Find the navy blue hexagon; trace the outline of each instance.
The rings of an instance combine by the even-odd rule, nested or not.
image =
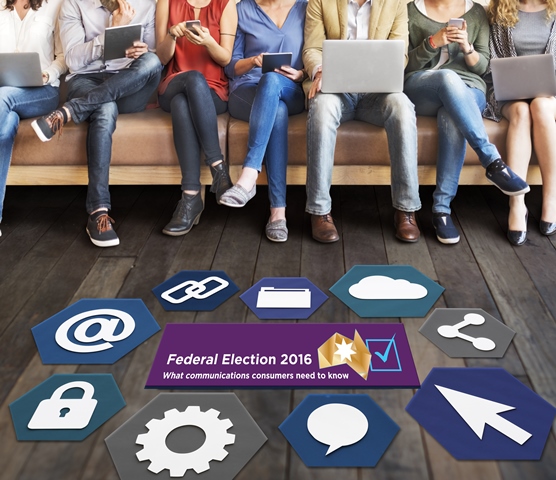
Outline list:
[[[307,396],[279,427],[282,432],[307,467],[375,467],[399,430],[399,426],[366,394],[346,394],[326,395],[312,394]]]
[[[125,402],[114,379],[111,374],[55,374],[9,405],[17,439],[27,441],[80,441],[84,439],[125,406]]]
[[[352,268],[329,290],[335,295],[360,317],[424,317],[445,289],[413,267],[406,265],[359,265]]]
[[[152,290],[165,310],[170,311],[211,311],[215,309],[237,292],[240,290],[224,271],[181,271],[156,287]]]
[[[411,415],[442,445],[458,460],[539,460],[552,427],[556,409],[502,368],[433,368],[418,391],[406,407],[407,412]]]
[[[259,319],[263,320],[270,319],[306,319],[316,311],[328,298],[323,292],[305,277],[268,277],[262,279],[245,292],[240,297]]]
[[[141,299],[82,299],[31,329],[43,364],[112,364],[121,358],[161,329]]]

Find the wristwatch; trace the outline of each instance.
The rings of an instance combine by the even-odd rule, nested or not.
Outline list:
[[[473,45],[471,43],[470,48],[470,50],[466,52],[463,52],[464,56],[467,56],[472,54],[475,50]]]
[[[168,31],[168,35],[173,39],[171,40],[175,41],[177,40],[177,36],[176,36],[171,33],[171,29],[169,27]]]

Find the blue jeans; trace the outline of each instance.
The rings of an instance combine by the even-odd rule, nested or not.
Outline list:
[[[163,94],[159,96],[159,102],[162,109],[167,112],[171,111],[174,143],[182,174],[182,190],[198,191],[201,187],[200,180],[200,162],[201,148],[205,154],[205,164],[210,165],[223,158],[219,142],[217,115],[227,111],[227,103],[218,97],[214,90],[210,89],[205,78],[200,72],[193,70],[180,73],[171,80]]]
[[[13,147],[20,120],[44,115],[55,109],[59,101],[59,88],[46,85],[42,87],[24,88],[0,86],[0,222],[2,218],[3,204],[5,196],[7,177],[12,155]]]
[[[415,111],[413,105],[403,93],[381,94],[332,94],[318,93],[309,103],[307,134],[307,197],[306,212],[315,215],[328,214],[331,210],[330,190],[337,130],[341,123],[350,120],[358,120],[385,128],[387,134],[391,165],[391,182],[393,207],[402,211],[411,212],[421,209],[417,169],[417,137]]]
[[[278,73],[270,72],[263,75],[258,84],[243,84],[230,94],[229,105],[229,111],[233,117],[249,122],[249,134],[247,155],[242,166],[253,168],[260,172],[264,159],[268,180],[269,199],[271,208],[280,208],[286,206],[286,179],[288,155],[288,116],[301,113],[304,109],[304,95],[301,85]]]
[[[109,188],[109,170],[112,146],[112,135],[116,127],[117,113],[132,113],[144,110],[151,95],[158,86],[162,66],[156,54],[147,52],[137,59],[127,68],[115,73],[97,73],[77,75],[68,81],[68,101],[63,105],[69,109],[73,122],[78,123],[89,120],[87,140],[88,175],[89,179],[86,203],[87,212],[90,213],[100,208],[111,208]]]
[[[443,69],[417,72],[406,80],[404,89],[409,98],[414,102],[417,114],[425,116],[437,116],[438,132],[438,150],[436,188],[433,194],[433,212],[450,214],[450,204],[457,192],[459,177],[463,166],[466,150],[466,140],[477,154],[481,163],[485,168],[495,160],[500,158],[499,152],[489,140],[483,123],[482,112],[486,105],[485,95],[481,90],[467,86],[458,74],[451,70]]]

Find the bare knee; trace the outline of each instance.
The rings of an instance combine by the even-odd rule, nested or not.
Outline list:
[[[551,97],[537,97],[531,101],[530,108],[530,113],[533,123],[551,122],[555,122],[556,100]]]
[[[531,127],[531,116],[530,107],[527,102],[515,102],[504,108],[503,112],[505,117],[508,118],[511,127],[517,128],[530,129]]]

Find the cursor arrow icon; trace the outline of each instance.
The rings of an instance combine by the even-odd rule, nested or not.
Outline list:
[[[533,435],[526,431],[497,414],[515,409],[515,407],[510,406],[472,395],[437,385],[434,385],[462,418],[480,439],[482,439],[486,423],[521,446]]]

